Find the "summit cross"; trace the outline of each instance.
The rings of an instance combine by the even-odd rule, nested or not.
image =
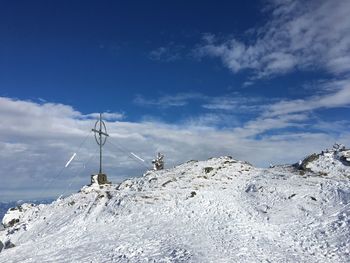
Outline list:
[[[99,174],[102,174],[102,148],[106,142],[107,138],[109,135],[107,132],[106,126],[103,120],[102,119],[102,115],[100,112],[99,120],[97,120],[93,129],[92,130],[94,133],[96,142],[99,146],[100,150],[100,161]]]

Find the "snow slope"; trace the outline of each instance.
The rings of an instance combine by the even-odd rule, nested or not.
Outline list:
[[[16,247],[1,250],[0,262],[349,262],[350,254],[350,194],[349,167],[343,164],[343,171],[328,169],[327,176],[320,172],[322,166],[310,162],[311,167],[318,167],[317,171],[298,170],[292,166],[279,166],[268,169],[258,169],[245,162],[238,161],[228,157],[221,157],[199,162],[191,161],[169,170],[149,172],[140,178],[129,179],[118,185],[99,186],[95,185],[83,187],[81,191],[66,198],[57,200],[51,204],[34,206],[16,215],[19,220],[15,225],[0,231],[0,240],[4,243],[10,240]],[[329,160],[324,159],[324,168]],[[7,222],[12,218],[8,215]]]

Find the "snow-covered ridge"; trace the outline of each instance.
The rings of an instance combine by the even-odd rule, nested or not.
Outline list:
[[[292,166],[279,166],[269,169],[258,169],[245,162],[235,160],[230,157],[223,157],[200,161],[191,161],[171,169],[147,173],[142,177],[128,179],[118,185],[93,185],[83,187],[80,192],[46,205],[28,206],[17,214],[18,221],[0,232],[1,245],[16,245],[10,249],[4,249],[0,254],[0,262],[347,262],[350,251],[350,186],[348,178],[339,172],[334,173],[330,176],[321,176],[312,169],[301,171]],[[15,218],[8,215],[6,222]]]
[[[11,208],[15,208],[25,203],[34,204],[45,204],[52,203],[54,199],[50,198],[52,199],[33,200],[25,200],[27,201],[22,200],[6,202],[0,202],[0,222],[1,224],[1,220],[8,211]],[[0,230],[2,226],[0,223]]]
[[[298,167],[301,170],[312,172],[324,176],[334,176],[339,177],[344,176],[350,178],[350,149],[347,149],[344,145],[335,144],[332,149],[328,149],[318,154],[315,153],[310,155],[303,160],[299,162]]]

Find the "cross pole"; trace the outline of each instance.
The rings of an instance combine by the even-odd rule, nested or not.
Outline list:
[[[107,138],[109,135],[107,132],[106,126],[102,119],[102,115],[100,112],[99,120],[96,121],[95,126],[92,130],[94,132],[96,141],[99,146],[100,150],[100,161],[99,174],[102,174],[102,148],[105,143]],[[97,127],[99,126],[99,128],[97,131]],[[102,136],[105,136],[103,140]]]

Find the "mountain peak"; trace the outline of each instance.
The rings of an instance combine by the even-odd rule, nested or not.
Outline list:
[[[18,220],[0,232],[0,240],[2,244],[11,244],[15,247],[4,249],[0,254],[0,260],[22,262],[30,258],[36,262],[45,261],[48,255],[56,262],[77,261],[108,262],[138,262],[142,261],[161,262],[212,262],[220,260],[227,262],[243,262],[260,261],[281,262],[286,261],[307,262],[346,262],[348,258],[350,238],[348,227],[350,215],[348,206],[350,202],[349,181],[334,177],[314,176],[314,171],[304,171],[305,175],[300,177],[300,172],[291,166],[284,166],[267,169],[256,168],[246,162],[226,156],[202,161],[190,161],[173,168],[159,171],[149,171],[141,177],[128,179],[117,185],[103,185],[93,184],[82,188],[79,192],[57,200],[47,205],[23,205],[16,210]],[[315,169],[316,160],[312,160],[310,168]],[[317,160],[329,161],[321,159],[328,154],[321,154]]]

